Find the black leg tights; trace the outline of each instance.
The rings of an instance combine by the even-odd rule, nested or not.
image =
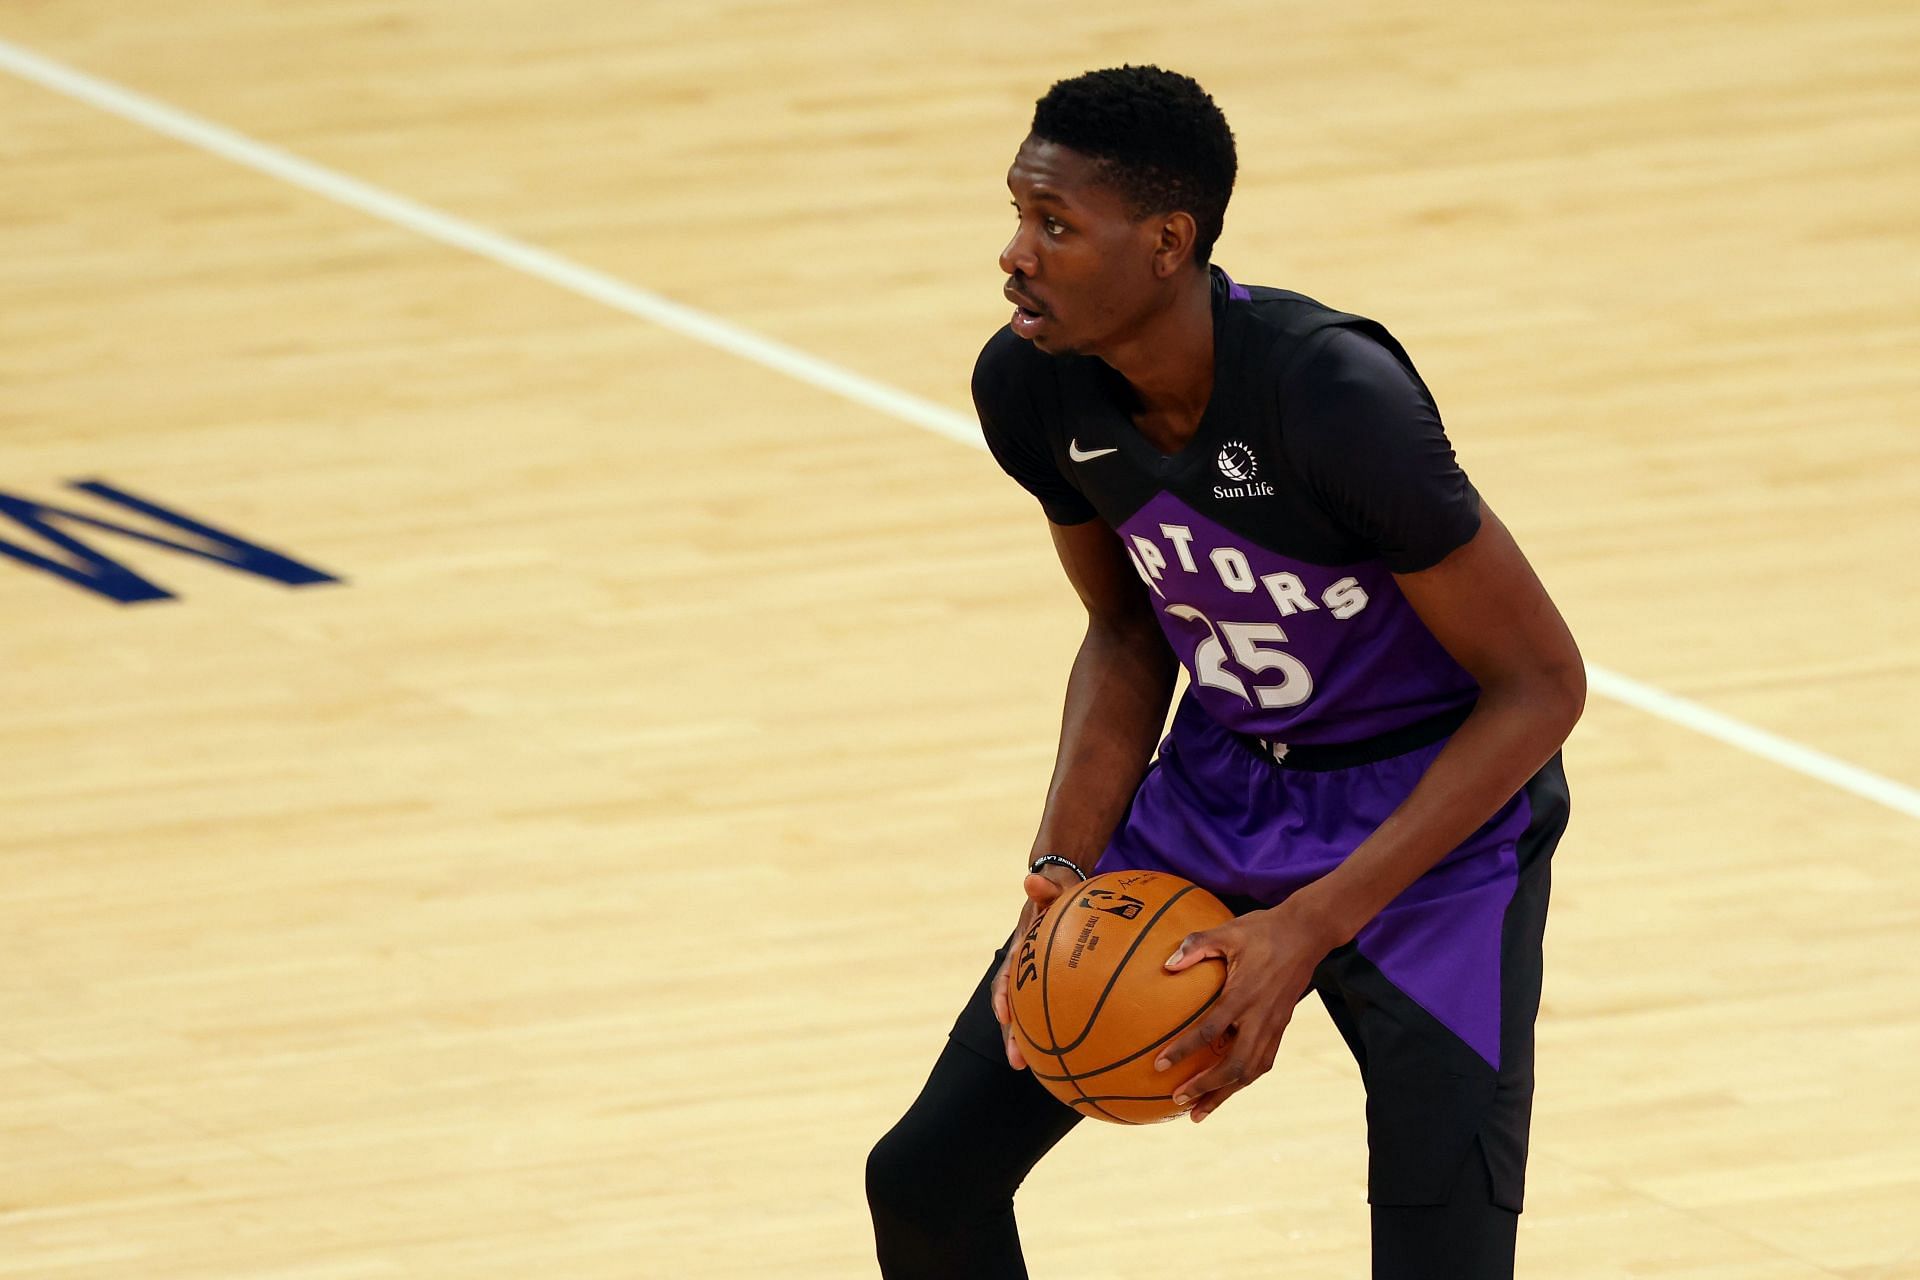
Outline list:
[[[889,1280],[1027,1280],[1013,1212],[1013,1193],[1029,1171],[1080,1119],[1025,1073],[949,1040],[916,1103],[870,1152],[867,1169],[867,1187],[882,1274]]]
[[[1493,1184],[1485,1158],[1477,1142],[1445,1205],[1415,1206],[1374,1205],[1371,1211],[1374,1280],[1513,1280],[1518,1214],[1493,1203]]]
[[[1013,1194],[1033,1167],[1081,1118],[1054,1098],[1025,1071],[1013,1071],[1002,1057],[987,995],[989,968],[916,1101],[869,1155],[866,1184],[884,1280],[1027,1280],[1013,1210]],[[1374,1280],[1512,1280],[1518,1213],[1498,1205],[1487,1157],[1476,1137],[1450,1182],[1433,1188],[1446,1196],[1439,1204],[1375,1204],[1371,1210]],[[1329,1002],[1362,1064],[1369,1060],[1344,1006]],[[1293,1275],[1284,1258],[1275,1258],[1271,1275]]]
[[[915,1104],[872,1150],[867,1165],[867,1188],[882,1275],[888,1280],[1025,1280],[1027,1276],[1013,1213],[1013,1194],[1031,1168],[1078,1122],[1078,1117],[1048,1094],[1027,1075],[949,1040]],[[1375,1205],[1372,1210],[1373,1276],[1378,1280],[1511,1280],[1518,1215],[1495,1204],[1486,1162],[1476,1143],[1446,1204],[1430,1206]],[[1282,1260],[1275,1259],[1276,1275],[1286,1271]]]

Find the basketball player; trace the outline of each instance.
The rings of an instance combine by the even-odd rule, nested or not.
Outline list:
[[[1281,290],[1240,285],[1209,263],[1236,171],[1232,132],[1210,97],[1188,77],[1131,66],[1059,82],[1043,97],[1007,176],[1018,224],[1000,258],[1013,317],[984,347],[972,387],[994,458],[1040,501],[1066,575],[1088,610],[1088,630],[1069,676],[1057,763],[1036,836],[1015,938],[1054,897],[1097,869],[1167,870],[1207,886],[1241,912],[1231,924],[1185,938],[1166,966],[1224,959],[1227,986],[1209,1016],[1160,1052],[1169,1090],[1201,1121],[1268,1070],[1297,1000],[1316,990],[1356,1057],[1366,1089],[1374,1277],[1401,1280],[1480,1280],[1511,1275],[1527,1148],[1549,859],[1567,816],[1559,749],[1584,705],[1584,669],[1571,635],[1514,541],[1459,468],[1431,396],[1401,346],[1380,325]],[[922,1094],[869,1157],[868,1189],[883,1274],[894,1279],[1025,1277],[1011,1202],[1022,1177],[1081,1117],[1033,1081],[1009,1038],[1004,946],[959,1018]],[[1182,1064],[1200,1045],[1221,1042],[1227,1057],[1198,1075]],[[1179,663],[1190,682],[1154,759]]]

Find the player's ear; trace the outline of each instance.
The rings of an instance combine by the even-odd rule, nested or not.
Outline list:
[[[1184,212],[1174,212],[1159,220],[1154,250],[1154,269],[1158,278],[1168,278],[1192,259],[1197,235],[1197,226],[1192,216]]]

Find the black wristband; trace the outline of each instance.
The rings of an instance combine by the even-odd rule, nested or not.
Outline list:
[[[1030,874],[1039,873],[1043,867],[1050,865],[1062,866],[1073,872],[1083,882],[1089,878],[1086,873],[1076,863],[1061,855],[1048,853],[1037,857],[1031,864],[1029,870]]]

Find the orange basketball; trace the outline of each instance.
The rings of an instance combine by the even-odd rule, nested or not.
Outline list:
[[[1167,973],[1163,964],[1187,934],[1230,922],[1234,914],[1211,893],[1177,876],[1148,870],[1100,874],[1062,894],[1017,943],[1008,979],[1013,1032],[1031,1071],[1053,1094],[1081,1113],[1115,1123],[1140,1124],[1168,1120],[1190,1109],[1174,1105],[1170,1090],[1220,1060],[1221,1052],[1205,1048],[1163,1073],[1153,1069],[1159,1049],[1194,1025],[1217,999],[1225,979],[1225,963],[1211,958],[1178,973]]]

